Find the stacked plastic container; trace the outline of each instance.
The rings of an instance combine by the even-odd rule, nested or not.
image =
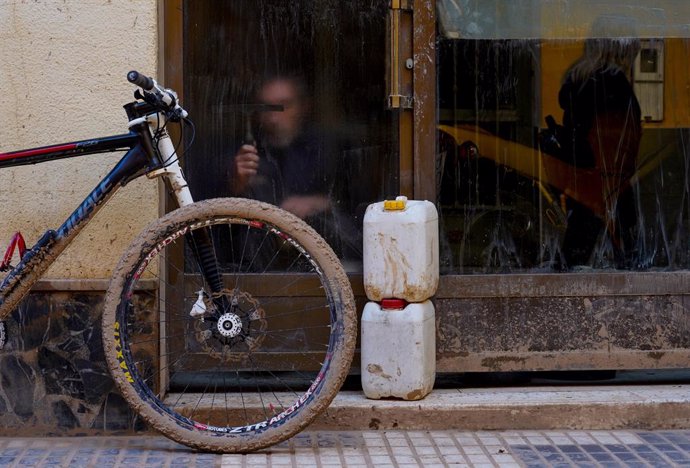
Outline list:
[[[370,205],[365,213],[363,235],[363,266],[365,291],[369,300],[364,309],[361,326],[361,369],[363,391],[368,398],[377,399],[388,397],[416,400],[423,398],[432,390],[435,377],[435,311],[430,299],[436,292],[439,277],[438,216],[435,206],[427,201],[408,200],[405,196]]]

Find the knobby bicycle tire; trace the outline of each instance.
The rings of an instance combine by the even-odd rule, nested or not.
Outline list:
[[[302,220],[274,206],[246,199],[215,199],[195,203],[172,212],[149,225],[130,246],[116,267],[106,296],[103,317],[103,339],[106,358],[114,380],[125,399],[144,420],[171,439],[197,449],[221,452],[248,452],[280,442],[302,430],[332,402],[349,370],[357,335],[354,299],[349,281],[337,257],[325,241]],[[216,258],[211,258],[222,277],[223,291],[212,293],[198,265],[198,232],[205,231]],[[203,316],[191,316],[195,305],[207,309]]]

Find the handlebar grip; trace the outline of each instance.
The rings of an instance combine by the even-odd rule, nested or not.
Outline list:
[[[128,73],[127,76],[128,81],[140,87],[146,91],[148,91],[152,89],[154,85],[154,81],[153,79],[138,72],[133,70]]]

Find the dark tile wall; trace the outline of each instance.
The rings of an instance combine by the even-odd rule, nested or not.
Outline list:
[[[106,365],[101,340],[101,315],[104,293],[60,292],[31,294],[5,322],[7,338],[4,349],[0,353],[0,435],[52,435],[122,433],[145,430],[145,426],[118,393]]]

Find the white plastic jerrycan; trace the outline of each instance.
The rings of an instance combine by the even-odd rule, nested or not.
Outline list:
[[[395,299],[386,299],[381,303],[369,302],[365,305],[361,322],[361,376],[363,390],[367,398],[376,399],[391,397],[407,400],[418,400],[424,398],[433,388],[435,377],[435,351],[435,316],[433,304],[428,300],[421,303],[407,303],[403,300]]]
[[[370,301],[380,301],[385,298],[395,298],[404,299],[409,302],[422,302],[434,295],[438,286],[439,268],[438,213],[432,202],[409,200],[401,195],[394,200],[370,204],[364,216],[363,235],[363,268],[365,292]]]

